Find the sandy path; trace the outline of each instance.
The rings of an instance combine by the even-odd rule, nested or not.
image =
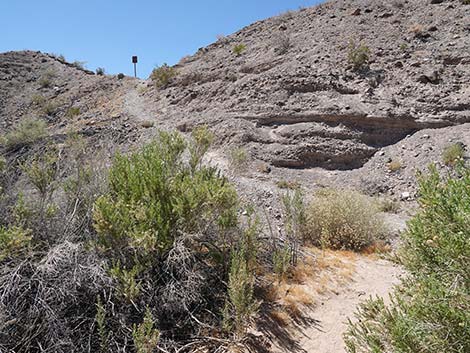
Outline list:
[[[277,353],[297,352],[310,353],[345,353],[343,334],[347,329],[348,318],[353,319],[358,304],[369,297],[378,295],[387,299],[394,285],[399,283],[400,276],[404,274],[401,268],[388,261],[359,256],[354,262],[355,266],[355,272],[350,283],[342,289],[324,299],[309,313],[305,313],[308,317],[307,321],[316,323],[303,328],[298,327],[292,333],[295,346],[276,347],[272,350]]]

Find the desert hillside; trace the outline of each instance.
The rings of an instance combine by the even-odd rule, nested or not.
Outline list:
[[[464,341],[451,352],[463,352],[467,349],[468,299],[456,289],[455,334],[440,331],[420,345],[421,330],[398,351],[394,339],[367,336],[368,329],[354,327],[356,307],[371,295],[387,298],[402,278],[413,278],[405,284],[411,286],[423,279],[411,277],[456,265],[455,289],[467,282],[461,264],[468,263],[468,209],[465,205],[466,189],[451,182],[445,188],[446,177],[468,183],[467,163],[470,143],[470,5],[467,0],[331,0],[319,5],[285,13],[255,23],[181,59],[177,65],[157,67],[147,80],[89,71],[79,62],[70,63],[63,56],[24,50],[0,54],[0,352],[345,352],[413,352],[439,352],[448,336]],[[403,245],[426,252],[426,268],[397,250]],[[457,238],[460,255],[442,244]],[[433,164],[430,180],[416,176]],[[378,320],[371,325],[385,332],[387,323]],[[422,234],[434,234],[420,239],[422,248],[413,242]],[[462,202],[438,208],[446,200]],[[456,262],[442,260],[455,255]]]

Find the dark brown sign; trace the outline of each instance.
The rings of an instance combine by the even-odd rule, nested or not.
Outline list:
[[[136,56],[132,56],[132,63],[134,63],[134,64],[138,62],[138,57]]]

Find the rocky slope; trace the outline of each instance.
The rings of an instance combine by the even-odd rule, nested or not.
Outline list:
[[[271,164],[271,180],[292,178],[309,185],[331,183],[356,186],[371,193],[388,191],[394,193],[413,187],[415,168],[439,160],[443,148],[453,141],[469,144],[470,100],[470,7],[459,0],[438,1],[422,0],[404,1],[334,0],[315,7],[287,13],[251,25],[183,59],[176,67],[178,75],[167,87],[158,89],[149,81],[94,75],[52,56],[34,52],[13,52],[0,54],[0,131],[6,131],[21,119],[31,116],[47,119],[52,136],[61,136],[68,131],[75,130],[100,141],[104,135],[123,143],[153,136],[155,128],[176,128],[186,131],[199,124],[208,124],[218,137],[217,160],[224,160],[227,145],[243,146],[255,160]],[[370,51],[369,66],[355,71],[348,59],[351,45],[365,45]],[[404,168],[391,174],[386,164],[398,158]],[[234,53],[234,47],[241,44],[246,48],[238,55]],[[149,122],[153,129],[142,129],[142,121]],[[253,167],[250,178],[262,178]],[[70,114],[70,107],[78,108],[77,114]],[[44,78],[51,84],[44,86]]]
[[[305,9],[256,23],[199,51],[193,57],[184,58],[178,66],[179,77],[165,92],[155,91],[148,95],[155,101],[155,115],[191,124],[205,122],[221,127],[225,135],[242,143],[257,157],[280,167],[300,168],[321,167],[329,169],[351,169],[360,167],[382,147],[395,144],[407,136],[423,129],[438,128],[470,122],[470,36],[470,7],[455,1],[444,1],[434,4],[427,0],[405,1],[356,1],[331,1],[317,7]],[[353,71],[348,60],[350,42],[361,43],[369,48],[371,61],[368,69]],[[239,56],[233,53],[234,45],[244,44],[246,48]]]

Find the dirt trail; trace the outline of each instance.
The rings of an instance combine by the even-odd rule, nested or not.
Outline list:
[[[136,121],[141,123],[148,121],[155,121],[156,119],[155,115],[150,112],[146,107],[148,106],[143,98],[139,93],[139,87],[146,87],[142,85],[136,85],[136,87],[130,88],[126,94],[124,98],[123,112],[131,118]]]
[[[363,256],[359,256],[354,260],[355,272],[350,283],[318,304],[310,313],[306,313],[309,322],[315,322],[315,324],[302,328],[297,328],[294,334],[295,347],[277,347],[272,351],[279,352],[332,353],[340,353],[345,352],[344,344],[342,336],[347,329],[348,318],[353,319],[358,304],[369,297],[381,296],[387,300],[393,286],[399,283],[400,276],[404,274],[401,268],[388,261],[375,259]]]

